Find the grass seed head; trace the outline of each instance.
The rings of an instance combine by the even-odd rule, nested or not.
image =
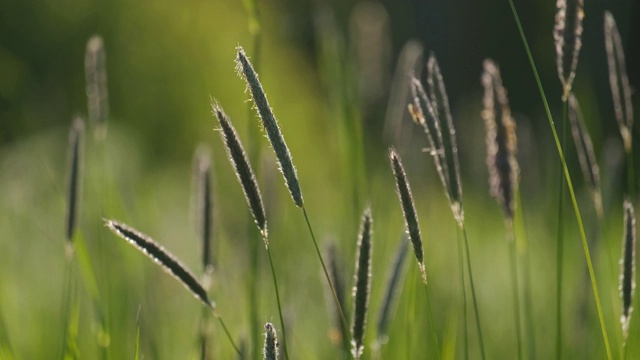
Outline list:
[[[206,291],[187,267],[180,262],[177,258],[148,236],[124,224],[111,220],[106,220],[106,226],[114,233],[135,247],[173,276],[179,281],[197,298],[210,308],[215,308],[215,304],[209,299]]]
[[[241,143],[238,135],[230,120],[221,107],[217,102],[213,101],[212,106],[214,115],[217,119],[220,125],[220,133],[225,145],[228,156],[234,168],[237,177],[240,183],[254,220],[262,234],[265,242],[265,246],[268,247],[268,235],[267,224],[261,194],[258,187],[256,178],[245,151]]]
[[[366,209],[363,216],[358,243],[355,272],[355,285],[353,289],[354,302],[354,306],[351,331],[351,336],[352,354],[355,359],[359,359],[363,352],[364,348],[364,337],[366,326],[366,320],[370,295],[371,279],[372,236],[372,221],[370,209]]]
[[[427,279],[423,253],[422,240],[413,199],[405,171],[400,158],[392,147],[389,151],[389,156],[395,180],[398,195],[403,212],[406,227],[422,276],[423,282],[426,283]]]
[[[66,234],[67,243],[70,244],[73,238],[78,223],[80,200],[82,189],[82,169],[84,130],[84,120],[80,117],[74,117],[69,133],[67,168],[67,177],[68,181],[67,190]]]
[[[487,161],[491,195],[495,197],[501,206],[508,221],[513,221],[515,209],[515,190],[517,186],[519,170],[517,160],[515,156],[517,148],[516,127],[510,112],[507,95],[507,91],[503,86],[499,69],[492,60],[488,59],[484,61],[484,72],[482,76],[482,82],[484,90],[482,118],[484,122],[486,131]]]
[[[556,62],[558,75],[563,87],[563,101],[567,101],[572,87],[576,72],[580,50],[582,46],[583,21],[584,17],[584,0],[557,0],[555,22],[553,33],[556,53]]]
[[[265,339],[263,352],[264,360],[277,360],[279,353],[279,345],[275,328],[271,323],[267,322],[264,327],[265,327]]]
[[[85,67],[86,89],[88,112],[90,121],[95,127],[95,134],[100,140],[106,136],[106,127],[109,114],[109,106],[106,65],[106,54],[102,37],[98,35],[94,35],[88,40],[85,53]]]
[[[625,199],[624,204],[624,230],[622,258],[620,262],[621,266],[620,284],[619,288],[622,301],[622,309],[621,322],[625,344],[628,336],[629,326],[632,310],[633,295],[635,287],[635,246],[636,240],[635,217],[635,213],[633,205],[629,199]]]
[[[301,192],[296,170],[293,164],[291,155],[268,101],[257,74],[245,53],[242,47],[238,47],[236,60],[238,72],[245,81],[250,92],[264,129],[275,153],[279,163],[280,169],[283,175],[288,189],[296,206],[302,208],[304,203]]]
[[[633,109],[632,98],[632,94],[628,79],[624,53],[621,40],[614,17],[610,12],[606,11],[604,17],[604,30],[605,44],[609,73],[609,78],[616,119],[618,123],[624,143],[625,149],[629,153],[632,144]]]

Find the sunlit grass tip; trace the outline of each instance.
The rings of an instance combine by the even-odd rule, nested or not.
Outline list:
[[[351,332],[352,356],[356,359],[360,359],[364,349],[364,338],[370,293],[371,283],[372,236],[372,219],[370,209],[366,209],[363,216],[358,241],[358,247],[356,259],[356,264],[354,277],[355,283],[353,290],[354,304]]]
[[[84,130],[84,121],[81,117],[77,116],[73,119],[69,133],[69,138],[67,160],[67,197],[66,220],[66,226],[65,233],[68,245],[72,242],[73,236],[76,230],[80,211],[80,200],[82,189],[82,170]]]
[[[580,50],[582,46],[583,21],[584,17],[584,0],[557,0],[555,22],[553,32],[556,54],[556,62],[558,75],[563,87],[563,101],[567,101],[575,77]]]
[[[515,210],[515,190],[517,186],[519,173],[518,163],[515,155],[517,150],[516,126],[510,111],[506,90],[503,85],[499,69],[491,59],[486,59],[483,64],[484,70],[482,77],[482,83],[484,88],[483,107],[482,116],[486,129],[487,162],[491,195],[495,197],[501,206],[508,221],[512,222]]]
[[[620,262],[621,267],[620,284],[619,289],[622,302],[622,310],[621,321],[624,339],[625,344],[628,337],[630,319],[631,319],[633,297],[635,286],[635,247],[636,243],[635,212],[633,205],[629,199],[625,199],[624,204],[624,232],[622,258]]]
[[[225,144],[226,151],[235,171],[235,173],[240,183],[254,220],[261,232],[266,245],[264,246],[268,247],[268,236],[267,223],[261,194],[258,187],[256,178],[245,151],[241,143],[238,135],[229,118],[225,113],[221,106],[213,99],[212,104],[213,113],[220,125],[220,134]]]
[[[163,268],[167,272],[173,276],[180,282],[197,298],[210,308],[215,308],[215,303],[209,299],[206,291],[189,269],[178,260],[178,259],[150,237],[124,224],[111,220],[105,220],[105,225],[114,233],[135,247]]]
[[[279,345],[275,328],[271,323],[267,322],[264,327],[265,329],[265,337],[263,353],[264,360],[277,360],[279,353]]]
[[[406,227],[422,277],[423,282],[427,284],[427,277],[424,262],[424,258],[422,240],[417,218],[417,214],[414,203],[409,183],[407,179],[405,171],[400,158],[392,147],[389,151],[389,156],[399,198],[403,212]]]
[[[250,92],[266,133],[278,160],[280,169],[284,177],[288,189],[296,206],[302,208],[304,203],[298,179],[296,170],[293,164],[291,155],[280,129],[276,119],[268,102],[266,95],[258,78],[258,76],[246,55],[242,47],[237,48],[236,68],[241,77],[247,82],[247,86]]]
[[[90,122],[97,128],[95,133],[98,138],[103,138],[106,134],[106,126],[109,115],[109,105],[107,79],[106,60],[106,53],[102,37],[98,35],[94,35],[88,41],[86,46],[84,66],[85,64],[86,91],[88,112]]]
[[[604,17],[604,30],[605,46],[609,71],[609,79],[616,119],[618,123],[624,143],[625,149],[627,152],[631,149],[632,143],[633,110],[632,97],[632,93],[628,78],[624,52],[620,35],[618,31],[616,22],[612,14],[606,10]]]
[[[600,172],[597,160],[590,135],[585,125],[582,112],[578,101],[574,94],[570,93],[568,101],[568,117],[570,121],[572,135],[574,140],[581,169],[583,173],[586,182],[589,188],[595,208],[599,217],[603,216],[602,200],[601,189]]]

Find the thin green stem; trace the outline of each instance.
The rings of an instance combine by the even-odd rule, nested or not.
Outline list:
[[[429,322],[433,336],[434,341],[436,346],[437,358],[442,360],[439,343],[434,322],[433,317],[430,299],[428,287],[427,283],[423,282],[426,296],[427,305]]]
[[[250,337],[252,358],[257,358],[260,353],[260,342],[258,338],[260,331],[260,327],[258,321],[258,301],[259,297],[257,275],[259,264],[259,256],[258,252],[261,245],[260,242],[257,229],[254,223],[250,219],[247,222],[249,237],[249,255],[250,267],[248,277],[248,290],[249,296],[248,305]]]
[[[523,357],[522,337],[521,330],[521,318],[519,288],[519,275],[517,262],[516,233],[512,222],[509,222],[507,226],[509,232],[507,241],[509,246],[510,258],[512,289],[513,295],[515,322],[517,342],[518,359],[522,359]]]
[[[214,307],[211,307],[212,312],[214,316],[219,322],[223,329],[230,344],[238,356],[242,356],[242,354],[240,350],[233,340],[233,339],[230,333],[221,316],[216,312]]]
[[[472,298],[475,316],[476,318],[476,326],[477,328],[482,359],[485,360],[486,359],[480,316],[477,301],[474,282],[473,278],[469,246],[468,239],[465,226],[462,223],[461,228],[463,235],[466,253],[468,276],[469,276]]]
[[[557,149],[563,168],[565,174],[565,178],[570,195],[581,238],[586,260],[589,270],[590,278],[595,299],[602,333],[608,360],[612,359],[611,351],[606,328],[600,299],[595,274],[592,263],[583,223],[581,217],[574,190],[560,141],[554,125],[554,123],[535,63],[527,41],[516,9],[513,0],[508,0],[530,64],[532,70],[541,96]]]
[[[269,260],[275,290],[278,309],[280,321],[281,323],[283,344],[285,356],[285,359],[289,359],[288,348],[286,338],[285,322],[283,316],[279,292],[276,275],[270,249],[267,245],[267,252]]]
[[[469,359],[468,332],[467,308],[466,297],[466,291],[464,269],[464,263],[463,246],[461,237],[460,232],[458,226],[457,229],[458,254],[458,258],[460,275],[460,283],[462,291],[462,306],[463,320],[464,340],[465,356],[465,360]]]
[[[536,352],[535,329],[533,317],[533,309],[531,283],[531,269],[530,254],[528,246],[525,217],[524,218],[521,196],[519,187],[517,187],[515,192],[516,200],[516,208],[521,210],[516,212],[516,217],[520,217],[521,221],[521,236],[519,237],[524,249],[524,280],[525,284],[524,289],[525,316],[526,316],[527,327],[528,351],[530,359],[536,359]],[[518,243],[516,240],[516,247]]]
[[[65,260],[64,283],[63,298],[62,302],[63,312],[63,332],[61,348],[58,358],[63,359],[65,358],[68,339],[68,329],[70,321],[70,313],[71,315],[70,306],[71,302],[72,282],[72,276],[73,260],[71,256],[67,256]],[[71,247],[73,245],[67,244],[64,245]],[[67,250],[67,254],[71,254],[71,252]]]
[[[409,289],[409,298],[408,311],[406,311],[406,337],[405,335],[406,343],[405,347],[406,351],[406,359],[414,359],[412,351],[413,348],[415,331],[413,331],[413,323],[415,311],[416,295],[416,286],[414,286],[417,277],[415,271],[411,271],[411,278]]]
[[[351,341],[348,323],[345,316],[341,305],[338,299],[336,291],[334,286],[332,283],[319,248],[306,211],[306,207],[302,207],[303,214],[314,246],[325,276],[331,291],[342,321],[343,326],[345,335],[349,338],[349,341]]]
[[[564,268],[563,264],[564,252],[564,223],[563,219],[564,207],[564,199],[565,177],[562,168],[562,163],[560,163],[559,180],[558,184],[559,188],[558,203],[557,228],[556,243],[557,247],[556,252],[556,336],[556,359],[562,359],[562,310],[563,272]],[[566,140],[568,112],[568,101],[564,101],[562,113],[563,119],[561,132],[562,140],[562,147],[566,148]]]
[[[628,148],[626,152],[627,168],[627,188],[629,198],[635,203],[635,179],[634,172],[633,149],[632,144],[629,149]],[[631,140],[631,144],[634,142]]]

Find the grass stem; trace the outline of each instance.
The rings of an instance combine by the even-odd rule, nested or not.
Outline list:
[[[224,331],[228,340],[236,353],[239,357],[242,357],[242,353],[238,347],[235,343],[228,329],[221,316],[217,313],[213,307],[211,307],[214,317],[218,320]]]
[[[590,278],[597,308],[598,315],[608,360],[612,359],[611,351],[598,290],[597,283],[584,228],[568,168],[565,159],[563,149],[561,145],[544,91],[537,69],[516,9],[513,0],[508,0],[510,6],[530,64],[533,73],[538,87],[552,132],[557,149],[562,165],[574,210],[575,215],[578,225],[586,260],[589,270]]]
[[[564,207],[564,201],[565,177],[562,168],[562,163],[560,163],[559,181],[557,226],[556,245],[557,245],[556,252],[556,359],[562,359],[562,309],[563,273],[564,267],[563,263],[564,255],[564,223],[563,219]],[[568,109],[568,102],[563,100],[563,107],[562,114],[563,120],[561,132],[563,150],[566,146],[566,141]]]
[[[468,333],[467,307],[466,298],[466,290],[464,270],[464,260],[462,239],[461,238],[459,230],[457,235],[458,249],[458,257],[460,276],[460,283],[463,297],[462,302],[463,324],[464,336],[465,360],[469,359]]]
[[[428,287],[427,283],[423,282],[425,291],[427,304],[428,314],[429,325],[430,325],[434,340],[436,348],[437,356],[438,359],[442,359],[439,343],[437,336],[435,324],[434,323],[432,311],[430,299]]]
[[[486,359],[480,316],[477,301],[471,263],[469,246],[466,228],[462,223],[461,229],[463,236],[466,254],[467,263],[467,267],[471,290],[473,306],[476,319],[476,325],[478,333],[480,349],[481,353],[481,358],[484,360]]]
[[[289,359],[288,348],[286,338],[285,322],[283,316],[278,286],[277,279],[273,262],[271,254],[270,247],[266,247],[269,260],[275,290],[279,316],[281,324],[282,332],[283,348],[284,346],[285,359]]]
[[[349,327],[341,305],[338,299],[336,291],[328,273],[326,266],[318,246],[317,241],[309,221],[308,215],[305,207],[303,205],[302,209],[305,220],[314,245],[315,249],[323,270],[324,274],[332,293],[335,302],[341,318],[344,329],[344,334],[348,337],[351,342]]]
[[[515,229],[512,222],[509,222],[507,226],[509,232],[507,241],[509,246],[510,258],[512,288],[513,294],[514,310],[516,331],[517,343],[518,359],[522,359],[523,357],[521,318],[519,288],[519,274],[518,270],[516,234]]]

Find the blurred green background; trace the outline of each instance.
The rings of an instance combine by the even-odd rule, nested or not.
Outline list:
[[[195,271],[199,269],[200,249],[194,222],[191,168],[194,149],[203,142],[211,145],[214,164],[215,217],[214,256],[217,262],[211,294],[235,337],[252,340],[248,322],[247,275],[253,233],[243,196],[224,152],[210,108],[211,96],[218,100],[234,122],[256,168],[267,211],[272,245],[288,327],[290,352],[298,359],[335,358],[328,334],[332,325],[324,298],[324,284],[302,215],[291,201],[254,112],[250,112],[244,85],[234,69],[235,48],[242,45],[257,67],[265,90],[294,158],[310,218],[321,243],[337,242],[350,284],[360,213],[371,204],[374,222],[373,285],[367,344],[372,342],[388,269],[404,224],[386,154],[394,145],[403,157],[420,216],[436,324],[441,340],[461,357],[462,335],[455,224],[430,158],[422,151],[427,142],[405,113],[406,98],[392,96],[394,73],[404,46],[409,40],[436,54],[445,80],[457,132],[474,273],[489,358],[508,358],[515,353],[506,243],[500,209],[488,193],[483,124],[480,117],[482,60],[488,56],[499,62],[518,128],[524,218],[531,260],[536,358],[548,358],[555,352],[555,247],[558,159],[540,99],[506,0],[466,1],[258,1],[261,28],[253,27],[242,0],[145,1],[7,0],[0,2],[0,296],[1,333],[18,359],[54,359],[62,343],[66,151],[69,125],[74,114],[86,114],[84,51],[89,36],[101,34],[106,48],[110,114],[106,141],[101,145],[88,130],[80,228],[91,253],[110,324],[110,359],[133,358],[137,320],[140,324],[141,352],[149,359],[197,358],[200,306],[180,285],[102,227],[102,218],[117,218],[152,236]],[[603,2],[586,0],[585,36],[574,89],[581,102],[602,170],[607,225],[605,242],[599,239],[594,215],[572,145],[565,149],[589,235],[612,343],[619,339],[617,271],[613,277],[605,254],[619,255],[622,230],[623,153],[611,101],[602,30],[604,9],[612,10],[621,32],[631,84],[640,87],[640,1]],[[566,211],[564,354],[567,358],[604,357],[601,335],[572,211]],[[388,359],[433,351],[428,342],[423,293],[409,290],[419,282],[412,257],[383,355]],[[559,120],[561,87],[556,75],[552,31],[556,6],[550,1],[516,1],[555,118]],[[77,339],[81,359],[98,358],[97,325],[82,282],[77,281],[82,307]],[[279,323],[264,251],[259,250],[259,321]],[[231,358],[232,352],[219,327],[213,323],[214,358]],[[640,356],[640,325],[632,318],[629,359]],[[469,306],[469,330],[473,350],[477,345]],[[418,306],[411,314],[411,300]]]

